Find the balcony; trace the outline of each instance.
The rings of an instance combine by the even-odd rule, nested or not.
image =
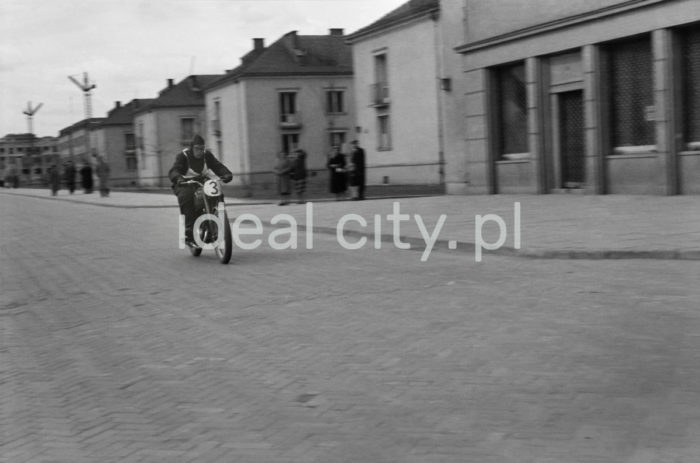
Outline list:
[[[370,93],[371,105],[377,107],[388,106],[390,102],[389,92],[389,88],[388,83],[384,82],[379,82],[370,85]]]
[[[299,129],[302,125],[301,118],[299,113],[295,113],[291,114],[280,114],[280,127],[283,129]]]

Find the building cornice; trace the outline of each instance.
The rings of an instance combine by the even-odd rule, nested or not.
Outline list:
[[[669,1],[670,0],[628,0],[619,4],[576,15],[521,29],[485,39],[472,42],[456,47],[455,50],[457,53],[464,54],[522,39],[600,19],[623,13],[631,10],[638,9]]]
[[[390,22],[380,24],[374,27],[370,26],[367,28],[354,33],[347,36],[345,40],[347,44],[352,45],[360,41],[365,40],[377,35],[383,34],[416,22],[426,19],[435,20],[439,17],[440,10],[439,6],[405,16]]]

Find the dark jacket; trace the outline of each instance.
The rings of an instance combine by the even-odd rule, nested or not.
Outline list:
[[[193,154],[191,148],[186,148],[177,155],[168,175],[174,187],[181,177],[188,175],[189,168],[197,175],[203,175],[206,166],[216,175],[221,178],[231,178],[233,175],[229,169],[217,159],[210,151],[206,150],[203,157],[198,160]]]

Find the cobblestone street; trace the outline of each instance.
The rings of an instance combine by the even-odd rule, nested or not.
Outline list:
[[[210,250],[197,259],[177,247],[177,210],[173,208],[120,208],[3,195],[0,204],[0,247],[2,287],[0,298],[0,461],[10,463],[198,462],[533,463],[694,463],[700,460],[700,262],[689,260],[541,260],[491,255],[478,265],[471,254],[435,250],[427,262],[420,262],[420,252],[367,246],[357,251],[344,250],[330,232],[314,235],[314,248],[280,251],[264,245],[252,251],[235,249],[231,265],[221,266]],[[231,218],[247,210],[244,206],[228,206]],[[274,206],[258,205],[256,210],[277,212]]]

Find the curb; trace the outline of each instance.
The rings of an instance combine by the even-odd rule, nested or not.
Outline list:
[[[482,250],[483,255],[531,259],[552,260],[630,260],[635,259],[700,261],[700,250],[591,250],[569,249],[517,249],[510,247],[504,246],[496,250]],[[41,196],[23,193],[8,193],[0,190],[0,193],[11,195],[47,200],[57,200],[77,204],[126,209],[155,209],[178,208],[178,204],[166,205],[123,205],[107,204],[91,201],[81,201],[63,197]],[[454,240],[437,240],[430,252],[474,254],[476,247],[476,243]],[[410,245],[408,250],[421,252],[425,250],[425,241],[421,238],[400,235],[399,240]],[[364,237],[370,240],[375,238],[374,234],[352,230],[344,230],[344,236],[358,238]],[[268,202],[252,202],[226,203],[226,207],[247,206],[255,206],[275,204],[276,200]],[[434,195],[404,195],[400,196],[371,197],[366,200],[392,199],[429,197]],[[313,226],[314,232],[332,235],[336,235],[336,227]],[[394,243],[394,236],[389,234],[382,234],[379,239],[383,243]],[[267,226],[281,229],[281,225],[274,225],[269,221],[261,221]],[[336,199],[320,199],[313,202],[334,202]],[[299,230],[307,230],[306,226],[298,223]]]
[[[482,250],[484,256],[492,255],[496,256],[548,260],[630,260],[635,259],[658,260],[677,260],[700,261],[700,250],[695,251],[673,250],[647,250],[643,251],[627,250],[577,250],[557,249],[551,250],[517,249],[510,247],[504,246],[496,250]],[[452,253],[465,253],[474,254],[476,247],[476,243],[453,240],[436,240],[431,252]],[[421,238],[400,235],[399,240],[404,243],[408,243],[411,247],[406,250],[422,252],[426,249],[425,241]],[[348,237],[374,239],[374,234],[353,230],[344,230],[343,234]],[[336,227],[313,226],[313,231],[325,234],[336,235]],[[394,243],[394,236],[389,234],[383,234],[379,236],[382,243]],[[278,225],[274,225],[268,221],[262,221],[266,226],[282,228]],[[299,230],[307,230],[306,225],[298,224]],[[450,249],[451,244],[455,249]]]
[[[138,205],[108,204],[92,201],[87,201],[72,199],[68,197],[41,196],[23,193],[7,193],[0,191],[0,194],[4,193],[4,194],[12,196],[17,196],[47,200],[54,200],[68,202],[75,204],[82,204],[102,207],[128,209],[140,209],[173,208],[179,208],[179,207],[175,198],[174,204],[166,205]],[[249,206],[273,204],[269,202],[239,202],[229,203],[225,203],[226,207],[233,206]]]

